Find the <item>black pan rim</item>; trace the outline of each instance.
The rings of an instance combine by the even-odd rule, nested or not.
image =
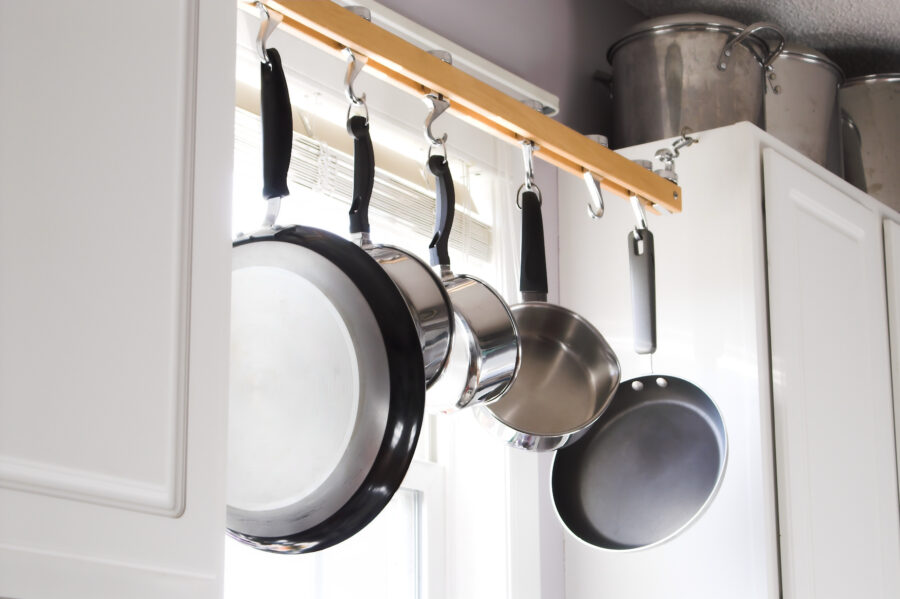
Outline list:
[[[412,461],[424,417],[425,403],[425,383],[423,358],[418,333],[406,303],[396,286],[382,267],[357,245],[329,232],[311,227],[296,225],[268,233],[242,238],[233,242],[233,247],[265,241],[287,242],[312,250],[333,263],[351,278],[369,304],[384,340],[389,369],[390,398],[384,436],[372,466],[362,484],[346,503],[324,521],[312,527],[276,537],[264,537],[243,533],[230,527],[226,528],[228,534],[239,541],[262,550],[279,553],[307,553],[331,547],[351,537],[368,525],[384,508],[399,488]]]

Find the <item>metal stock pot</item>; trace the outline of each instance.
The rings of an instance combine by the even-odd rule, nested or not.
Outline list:
[[[863,173],[863,180],[855,182],[873,196],[895,209],[900,209],[900,172],[894,164],[900,148],[900,73],[887,73],[853,78],[843,84],[839,92],[841,107],[857,127]]]
[[[784,36],[777,26],[767,23],[756,23],[746,26],[730,19],[700,13],[689,13],[652,19],[638,24],[609,49],[608,58],[613,68],[613,147],[620,148],[679,135],[684,127],[697,131],[748,121],[763,128],[764,118],[765,73],[783,48]],[[773,32],[779,41],[772,49],[758,34],[765,30]]]
[[[841,119],[838,98],[838,88],[844,78],[842,70],[825,55],[813,49],[795,44],[787,44],[773,65],[776,72],[778,84],[772,93],[766,94],[765,101],[766,130],[837,175],[843,176],[843,161],[841,149]]]

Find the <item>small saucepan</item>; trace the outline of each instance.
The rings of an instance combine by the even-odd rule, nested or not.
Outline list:
[[[602,414],[609,404],[619,380],[620,369],[617,357],[600,332],[581,316],[563,307],[546,302],[548,291],[543,228],[540,199],[536,191],[526,190],[521,194],[522,214],[522,250],[520,289],[524,302],[512,307],[522,346],[522,367],[510,390],[497,403],[476,407],[475,415],[479,422],[509,445],[520,449],[544,451],[557,449],[573,441]]]
[[[449,239],[455,212],[455,192],[447,156],[436,154],[429,157],[427,165],[436,180],[436,219],[435,234],[430,246],[430,261],[432,266],[439,267],[441,280],[451,299],[455,321],[450,354],[445,368],[426,394],[426,408],[431,412],[450,413],[467,407],[496,401],[507,391],[518,371],[520,359],[519,338],[516,322],[506,303],[496,291],[484,282],[472,276],[454,274],[450,268]]]
[[[683,379],[666,375],[647,375],[628,380],[620,384],[607,411],[579,440],[555,454],[552,467],[551,492],[558,516],[569,531],[581,540],[598,548],[620,551],[643,549],[671,539],[697,519],[712,500],[724,476],[727,450],[727,438],[722,416],[712,399],[697,386]],[[639,222],[644,224],[629,234],[629,246],[636,353],[651,354],[656,350],[654,242],[641,214]],[[638,202],[636,211],[643,213]]]

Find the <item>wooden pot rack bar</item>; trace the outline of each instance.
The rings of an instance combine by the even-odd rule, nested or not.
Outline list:
[[[346,48],[368,59],[366,69],[376,72],[391,83],[420,97],[430,93],[442,94],[450,103],[450,111],[476,126],[512,143],[518,144],[529,139],[539,147],[534,155],[581,178],[587,170],[592,173],[603,189],[627,199],[632,192],[651,206],[655,205],[673,213],[681,212],[682,198],[680,187],[543,114],[329,0],[267,0],[264,4],[285,16],[281,28],[337,56]],[[241,3],[248,9],[256,11],[254,5]]]

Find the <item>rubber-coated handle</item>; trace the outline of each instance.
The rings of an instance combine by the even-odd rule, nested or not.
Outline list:
[[[634,343],[636,354],[651,354],[655,352],[657,343],[656,328],[655,260],[654,242],[652,233],[646,229],[642,229],[639,233],[635,231],[630,232],[628,238],[634,334]]]
[[[534,191],[526,190],[521,194],[522,218],[521,258],[519,289],[526,301],[533,300],[546,301],[548,289],[544,234],[541,210],[541,201],[539,197]]]
[[[353,116],[348,119],[347,126],[348,133],[354,138],[354,171],[353,194],[349,215],[350,221],[350,233],[366,233],[370,232],[368,217],[369,205],[374,185],[375,173],[375,166],[373,146],[369,132],[369,126],[367,118],[363,116]]]
[[[268,64],[261,63],[261,110],[263,157],[263,195],[265,199],[288,196],[287,175],[290,163],[293,131],[290,97],[279,53],[273,47],[266,50],[269,60]]]
[[[441,155],[434,155],[429,157],[428,164],[429,169],[435,177],[436,195],[436,215],[434,236],[429,246],[430,250],[430,262],[432,266],[450,266],[449,247],[449,238],[455,214],[455,191],[448,161]]]

